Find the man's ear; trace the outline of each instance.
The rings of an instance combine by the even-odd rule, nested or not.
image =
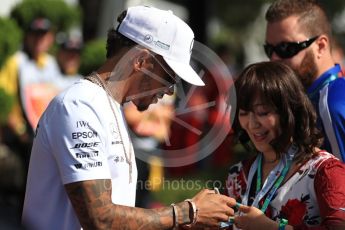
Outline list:
[[[140,49],[135,55],[134,61],[133,64],[134,70],[139,71],[143,68],[147,69],[151,69],[153,68],[153,64],[151,54],[150,56],[150,51],[146,49]]]
[[[317,40],[316,42],[318,46],[317,51],[317,55],[321,56],[326,52],[330,50],[330,41],[328,37],[324,35],[320,35],[320,36]]]

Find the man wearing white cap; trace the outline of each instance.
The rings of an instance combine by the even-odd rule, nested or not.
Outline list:
[[[24,226],[28,229],[162,229],[194,226],[201,227],[218,227],[219,222],[226,221],[234,212],[232,208],[237,203],[234,199],[217,194],[210,190],[203,190],[191,199],[160,209],[144,209],[134,208],[135,196],[137,173],[133,149],[122,114],[121,107],[125,102],[132,101],[141,112],[165,94],[172,94],[174,85],[179,77],[195,85],[203,85],[202,81],[189,65],[194,36],[189,26],[171,12],[148,7],[138,6],[130,8],[119,16],[117,28],[109,30],[107,44],[107,60],[99,69],[60,94],[51,102],[38,124],[31,156],[22,220]]]

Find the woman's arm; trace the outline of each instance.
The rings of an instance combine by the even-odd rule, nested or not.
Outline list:
[[[345,165],[338,160],[334,159],[327,159],[320,167],[316,175],[314,185],[318,202],[319,207],[321,216],[323,220],[321,225],[326,227],[323,229],[345,229]]]

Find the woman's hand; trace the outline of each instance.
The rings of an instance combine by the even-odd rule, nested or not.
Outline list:
[[[269,218],[259,209],[255,207],[251,206],[240,205],[239,210],[241,213],[241,215],[235,217],[234,221],[237,228],[245,230],[270,230],[270,229],[274,230],[278,229],[278,223],[274,221]]]

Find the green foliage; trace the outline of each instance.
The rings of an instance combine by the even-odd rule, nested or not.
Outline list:
[[[97,39],[99,40],[94,40],[87,43],[85,45],[82,52],[81,56],[81,60],[80,73],[85,76],[89,74],[97,69],[105,62],[106,58],[106,49],[105,51],[106,41],[103,39]]]
[[[49,19],[52,23],[57,31],[65,31],[72,26],[79,23],[81,18],[81,12],[80,8],[70,6],[62,0],[24,0],[13,8],[11,12],[11,16],[16,20],[18,24],[23,30],[27,30],[30,24],[35,18],[39,17],[43,17]]]
[[[271,4],[275,0],[230,0],[232,1],[224,0],[218,0],[214,2],[216,11],[220,18],[224,21],[226,25],[235,30],[239,30],[240,32],[247,28],[247,26],[255,20],[259,14],[262,6],[265,4]],[[345,4],[345,0],[317,0],[325,9],[329,16],[331,20],[337,14],[343,11]]]
[[[165,182],[164,186],[158,191],[152,192],[153,200],[161,203],[165,205],[169,205],[169,204],[183,201],[183,200],[191,198],[197,194],[203,187],[198,187],[196,188],[190,185],[200,184],[203,185],[204,183],[201,178],[200,180],[196,179],[192,179],[188,180],[188,184],[189,186],[186,185],[182,179],[167,179]]]
[[[16,51],[18,50],[21,43],[22,38],[22,34],[20,29],[12,19],[2,18],[0,16],[0,34],[2,34],[2,36],[0,36],[0,68],[1,68],[7,58],[11,55]]]
[[[269,5],[276,0],[218,0],[214,1],[200,0],[167,0],[175,3],[180,4],[188,7],[200,4],[206,4],[206,11],[201,13],[205,15],[206,18],[211,18],[215,17],[224,24],[224,26],[227,30],[225,35],[222,27],[222,36],[221,40],[230,39],[237,45],[243,42],[243,39],[246,39],[248,26],[251,26],[261,13],[262,7],[265,4]],[[316,0],[322,5],[323,5],[331,21],[335,18],[334,17],[343,11],[345,6],[345,0]],[[251,34],[250,36],[256,36]]]
[[[235,162],[229,162],[229,165],[225,167],[219,167],[221,166],[213,167],[209,166],[202,170],[198,170],[194,172],[189,173],[181,177],[163,178],[161,189],[152,193],[153,200],[161,203],[165,205],[169,205],[169,204],[182,201],[188,198],[192,198],[194,196],[200,191],[205,188],[210,189],[219,188],[221,192],[225,192],[225,182],[227,177],[227,173],[228,167]]]
[[[230,1],[226,0],[218,0],[215,5],[216,11],[219,15],[220,18],[224,21],[226,25],[234,30],[239,31],[239,33],[243,32],[247,27],[250,24],[256,19],[260,12],[261,6],[265,3],[270,2],[267,0],[234,0]]]
[[[7,120],[10,112],[14,103],[14,97],[13,97],[6,93],[4,89],[0,88],[0,109],[1,107],[0,114],[0,124],[4,124]]]
[[[345,1],[343,0],[318,0],[318,1],[324,8],[330,19],[331,21],[333,18],[333,17],[340,13],[344,10],[345,5]]]

